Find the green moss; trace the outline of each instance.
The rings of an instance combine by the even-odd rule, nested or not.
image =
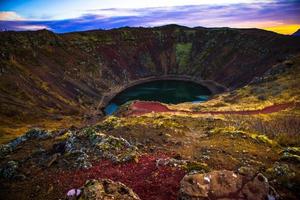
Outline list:
[[[206,163],[198,162],[190,162],[186,164],[183,168],[187,171],[189,172],[194,171],[209,172],[210,170],[207,164]]]
[[[119,118],[115,116],[110,116],[108,117],[101,123],[96,126],[98,129],[107,131],[112,130],[114,129],[122,126],[122,122],[121,118]]]
[[[88,127],[83,129],[83,133],[88,136],[91,136],[95,134],[96,130],[96,128],[91,126],[92,127]]]
[[[180,129],[184,128],[184,126],[171,119],[155,119],[151,122],[153,125],[153,127],[162,128],[178,129]]]
[[[148,53],[144,53],[146,54],[142,54],[141,53],[140,58],[141,65],[148,69],[150,69],[148,70],[154,73],[156,68],[156,66],[153,61],[150,54]]]
[[[182,72],[186,70],[189,64],[189,62],[191,54],[192,47],[192,43],[180,43],[176,44],[176,61],[179,67],[179,72]]]
[[[211,130],[210,129],[210,134],[226,134],[241,135],[247,135],[247,133],[243,131],[239,130],[232,126],[228,126],[228,127],[215,128]]]
[[[180,123],[172,118],[166,117],[155,117],[141,116],[137,118],[138,117],[125,118],[113,116],[109,116],[109,117],[105,119],[102,123],[98,124],[97,127],[100,131],[101,130],[107,131],[123,127],[125,127],[142,126],[149,127],[149,125],[154,128],[164,128],[173,130],[178,131],[182,130],[186,127]]]
[[[278,145],[276,141],[270,139],[265,135],[263,135],[251,134],[250,137],[259,141],[267,144],[271,146],[275,146]]]
[[[71,136],[72,132],[71,131],[67,131],[66,133],[62,135],[55,138],[56,141],[65,141],[66,140]]]

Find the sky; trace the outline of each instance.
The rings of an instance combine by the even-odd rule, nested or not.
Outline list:
[[[291,34],[300,28],[300,0],[0,0],[0,30],[18,30],[16,31],[47,29],[59,33],[97,29],[109,29],[127,26],[136,27],[142,26],[147,27],[159,26],[169,24],[177,24],[192,27],[200,26],[205,27],[221,27],[244,28],[259,28],[272,31],[283,34]]]

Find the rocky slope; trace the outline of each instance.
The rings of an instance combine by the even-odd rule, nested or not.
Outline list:
[[[101,30],[62,34],[56,34],[46,30],[31,32],[1,32],[0,61],[0,101],[1,109],[0,113],[1,125],[0,129],[2,136],[28,124],[43,125],[49,127],[56,127],[62,124],[80,124],[83,119],[73,117],[101,114],[100,108],[105,105],[110,96],[130,85],[152,79],[167,77],[182,78],[201,82],[216,93],[228,89],[232,89],[245,85],[255,76],[259,76],[267,70],[275,63],[290,55],[300,51],[300,38],[280,35],[274,33],[256,29],[233,29],[223,28],[217,29],[193,28],[195,29],[174,25],[152,28],[123,28],[105,31]],[[71,119],[65,118],[72,115]]]

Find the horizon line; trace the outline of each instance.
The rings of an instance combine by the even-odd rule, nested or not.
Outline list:
[[[176,23],[172,24],[173,23],[169,24],[166,24],[158,26],[124,26],[112,28],[107,28],[90,29],[86,30],[70,31],[63,32],[55,31],[51,29],[47,28],[36,29],[28,30],[22,30],[4,29],[0,30],[0,32],[34,32],[46,30],[53,33],[58,34],[78,33],[82,32],[97,31],[108,31],[121,29],[128,28],[141,28],[148,29],[159,28],[167,26],[177,26],[185,28],[194,29],[198,28],[209,29],[228,29],[245,30],[249,30],[253,29],[265,31],[275,33],[275,34],[291,36],[295,33],[300,30],[300,28],[294,32],[290,34],[285,34],[271,30],[272,28],[273,27],[268,28],[248,27],[244,27],[238,28],[240,27],[219,26],[213,27],[197,26],[193,26],[193,27],[185,25],[175,24]],[[5,21],[8,22],[10,21]]]

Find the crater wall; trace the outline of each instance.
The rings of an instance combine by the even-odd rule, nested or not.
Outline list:
[[[95,112],[104,106],[108,99],[115,95],[119,91],[132,85],[146,81],[167,78],[190,80],[203,84],[216,93],[237,88],[247,84],[254,77],[262,74],[276,63],[300,51],[300,37],[286,36],[257,29],[239,29],[219,28],[209,29],[200,27],[190,28],[173,25],[151,28],[123,28],[111,30],[100,30],[62,34],[56,34],[46,30],[30,32],[0,32],[0,75],[1,79],[0,86],[1,119],[13,118],[22,120],[39,116],[66,115],[76,115],[94,110]]]

